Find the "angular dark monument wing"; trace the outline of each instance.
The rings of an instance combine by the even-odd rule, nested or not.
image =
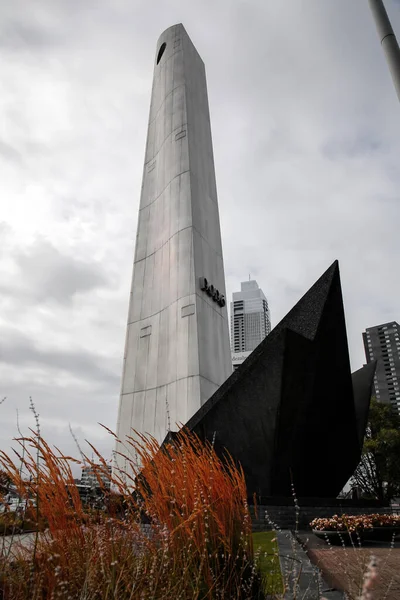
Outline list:
[[[371,387],[372,367],[365,368],[351,376],[339,266],[336,260],[246,360],[193,416],[185,425],[204,439],[213,440],[217,452],[222,456],[226,450],[243,466],[250,496],[255,492],[261,496],[290,496],[292,481],[298,497],[334,497],[340,492],[359,462],[369,403]]]

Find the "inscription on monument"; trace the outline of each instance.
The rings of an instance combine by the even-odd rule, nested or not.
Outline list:
[[[225,300],[225,296],[222,294],[211,284],[208,281],[205,277],[200,277],[200,288],[208,294],[219,306],[224,307],[226,303]]]

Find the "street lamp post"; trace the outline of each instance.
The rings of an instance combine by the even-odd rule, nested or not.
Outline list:
[[[400,100],[400,49],[384,5],[382,0],[369,0],[370,7],[375,21],[382,47],[385,53],[386,57],[399,100]]]

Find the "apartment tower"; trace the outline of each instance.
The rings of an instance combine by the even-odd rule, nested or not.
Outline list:
[[[378,401],[390,403],[400,412],[400,325],[396,322],[391,322],[369,328],[362,334],[367,362],[377,360],[377,365],[374,380],[374,392]]]

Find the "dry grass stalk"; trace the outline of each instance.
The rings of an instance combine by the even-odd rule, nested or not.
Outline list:
[[[251,525],[243,473],[228,456],[223,466],[210,444],[204,444],[195,436],[186,432],[180,434],[174,446],[170,446],[167,452],[160,452],[156,440],[137,435],[129,440],[133,455],[137,454],[143,467],[134,491],[125,482],[124,473],[115,472],[110,476],[105,460],[93,449],[100,466],[85,456],[86,463],[97,469],[99,485],[103,486],[105,506],[102,510],[84,507],[73,479],[71,464],[79,461],[55,451],[35,432],[31,437],[18,440],[25,449],[18,457],[23,470],[5,453],[0,453],[0,467],[5,470],[24,499],[37,498],[38,527],[45,529],[38,538],[34,554],[30,550],[20,551],[15,561],[0,557],[0,597],[4,600],[80,599],[91,600],[116,598],[123,600],[174,598],[189,599],[248,599],[258,597],[259,580],[253,560]],[[133,460],[127,455],[125,463],[134,476],[138,475]],[[143,515],[151,524],[151,535],[142,527]],[[113,491],[108,491],[101,480],[110,477]]]

